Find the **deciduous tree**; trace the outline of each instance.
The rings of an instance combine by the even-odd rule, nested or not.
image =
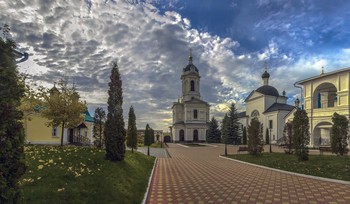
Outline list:
[[[137,149],[137,132],[136,121],[136,117],[135,115],[133,106],[131,106],[129,110],[128,126],[127,133],[127,146],[131,148],[132,149],[132,153],[134,152],[133,150],[136,149]]]
[[[98,147],[102,148],[104,144],[105,139],[104,136],[104,127],[106,118],[106,114],[102,107],[97,107],[95,110],[94,117],[93,136],[95,140],[95,145]]]
[[[248,135],[248,150],[251,155],[260,156],[263,150],[264,141],[263,140],[263,126],[257,118],[253,118],[251,121],[251,122],[247,129]]]
[[[349,121],[345,116],[341,115],[340,115],[335,112],[333,115],[332,120],[333,123],[331,135],[331,144],[332,152],[338,155],[344,155],[344,154],[347,150],[348,143],[347,142],[348,139]]]
[[[118,66],[116,62],[112,62],[112,66],[108,94],[109,95],[108,100],[108,111],[107,118],[105,126],[105,135],[106,155],[106,159],[113,161],[123,161],[125,154],[125,147],[126,131],[124,125],[125,125],[123,117],[123,112],[122,105],[123,101],[122,80],[121,80]]]
[[[295,153],[299,161],[304,161],[308,160],[308,149],[307,145],[308,145],[310,140],[309,123],[309,119],[305,110],[297,110],[294,114],[293,123],[292,134],[294,147],[295,149]]]
[[[0,203],[19,203],[20,199],[20,193],[18,183],[21,176],[25,173],[26,167],[24,161],[24,134],[23,127],[21,122],[23,114],[19,109],[21,97],[24,95],[24,88],[19,81],[19,75],[17,69],[13,52],[16,46],[14,41],[10,39],[4,39],[0,37]],[[3,36],[9,36],[9,26],[7,24],[2,28]]]
[[[206,139],[208,143],[220,143],[221,141],[221,134],[220,132],[218,123],[214,116],[209,123],[208,128],[208,129],[206,133]]]
[[[41,111],[42,116],[48,119],[50,121],[46,125],[56,127],[61,126],[61,146],[63,146],[63,142],[64,128],[71,128],[75,127],[84,121],[84,112],[87,110],[85,102],[80,101],[80,97],[74,85],[70,88],[66,79],[61,79],[58,84],[58,89],[55,85],[52,89],[41,88],[40,93],[43,103],[43,107]]]

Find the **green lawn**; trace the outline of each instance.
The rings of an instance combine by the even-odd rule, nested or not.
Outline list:
[[[270,154],[265,152],[262,157],[255,157],[248,154],[234,155],[229,155],[229,157],[235,159],[247,162],[265,166],[288,171],[310,175],[328,178],[350,181],[350,157],[346,156],[340,157],[342,156],[322,155],[309,155],[309,161],[302,162],[298,162],[298,161],[295,155],[290,155],[282,153],[274,153]]]
[[[23,199],[24,203],[128,203],[141,203],[147,187],[148,181],[154,162],[154,158],[146,156],[137,152],[133,154],[128,150],[126,154],[125,160],[121,162],[111,162],[104,159],[105,152],[103,150],[85,147],[70,147],[34,146],[25,146],[26,160],[28,167],[26,174],[22,178],[20,184],[22,187]]]

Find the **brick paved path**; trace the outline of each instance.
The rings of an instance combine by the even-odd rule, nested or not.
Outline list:
[[[281,203],[285,204],[292,203],[335,203],[350,204],[350,185],[340,184],[312,179],[278,172],[224,159],[218,157],[223,151],[223,146],[213,147],[197,147],[185,148],[175,144],[169,144],[168,150],[172,158],[160,158],[157,163],[146,203],[236,203]],[[230,146],[229,153],[238,151]]]

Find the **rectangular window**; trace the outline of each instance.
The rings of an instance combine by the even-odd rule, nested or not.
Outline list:
[[[198,117],[198,112],[195,108],[194,113],[194,119],[197,119]]]
[[[57,137],[57,127],[53,127],[52,130],[52,137]]]
[[[273,121],[271,120],[269,120],[269,128],[272,129],[273,129]]]
[[[88,135],[88,133],[87,128],[84,133],[85,135],[86,138]]]

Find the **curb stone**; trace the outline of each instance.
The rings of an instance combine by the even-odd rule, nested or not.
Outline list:
[[[144,195],[144,197],[142,203],[143,204],[145,204],[147,200],[148,196],[151,183],[153,178],[155,167],[158,161],[158,158],[155,158],[155,160],[151,174],[149,178],[147,189]]]

